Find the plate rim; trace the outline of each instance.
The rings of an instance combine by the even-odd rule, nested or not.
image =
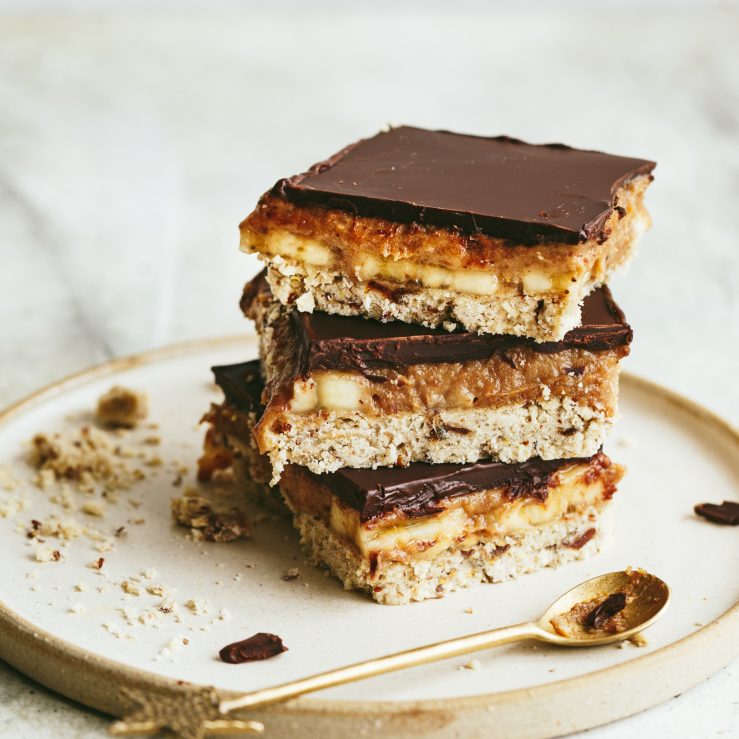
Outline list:
[[[695,631],[657,650],[621,663],[580,675],[535,686],[452,698],[405,701],[340,700],[303,697],[267,708],[269,715],[319,714],[325,716],[374,718],[378,715],[420,713],[436,714],[441,710],[458,711],[490,710],[508,704],[527,704],[535,698],[549,702],[581,688],[607,688],[623,681],[628,682],[670,659],[678,659],[696,651],[712,658],[702,660],[698,677],[680,682],[684,689],[691,687],[730,662],[739,652],[739,605],[738,601],[721,615]],[[121,697],[111,694],[105,699],[88,684],[100,680],[114,680],[117,688],[146,689],[162,694],[202,687],[198,682],[186,683],[103,657],[36,626],[0,600],[0,658],[32,679],[89,707],[119,716],[122,709]],[[54,381],[16,401],[0,411],[0,427],[26,411],[56,396],[95,380],[129,369],[215,348],[226,348],[241,342],[257,342],[254,333],[247,333],[179,342],[121,357],[112,358]],[[669,388],[629,372],[622,372],[621,381],[658,395],[672,404],[719,429],[739,449],[739,428],[715,412]],[[64,676],[48,676],[38,668],[49,655],[69,669],[82,665],[89,671],[81,686],[70,686]],[[673,694],[672,690],[652,700],[637,702],[625,711],[601,719],[574,723],[573,728],[584,729],[627,716],[662,702]],[[239,695],[235,691],[217,690],[222,699]],[[559,727],[555,733],[570,727]],[[553,735],[538,733],[530,736]]]

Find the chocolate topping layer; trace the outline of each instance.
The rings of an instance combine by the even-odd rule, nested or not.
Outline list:
[[[227,403],[245,412],[262,411],[261,402],[261,395],[264,385],[261,375],[259,359],[231,365],[217,366],[211,367],[216,384],[223,390]]]
[[[498,352],[513,348],[528,347],[535,352],[553,353],[572,348],[582,348],[594,352],[607,350],[631,343],[633,333],[607,287],[602,287],[591,293],[584,301],[581,326],[567,333],[561,341],[538,343],[531,339],[509,335],[480,334],[462,331],[451,332],[399,322],[385,323],[359,317],[348,317],[316,312],[311,314],[295,311],[293,316],[303,348],[305,371],[334,369],[367,372],[378,368],[425,363],[460,362],[485,359]]]
[[[522,497],[546,499],[552,476],[562,467],[582,462],[582,458],[546,461],[535,458],[524,463],[506,464],[501,462],[483,461],[471,464],[437,464],[415,463],[403,468],[353,469],[345,468],[333,473],[316,476],[317,480],[345,503],[359,512],[362,522],[397,509],[410,516],[430,515],[441,509],[435,504],[442,499],[494,488],[505,488],[507,497],[511,500]]]
[[[606,221],[617,209],[616,192],[625,182],[639,175],[649,175],[655,166],[654,162],[577,149],[560,144],[533,145],[507,136],[483,137],[400,126],[352,144],[329,159],[314,165],[308,172],[278,181],[269,193],[295,204],[347,211],[360,216],[378,217],[398,222],[457,229],[468,234],[483,234],[525,244],[549,242],[574,243],[606,237]]]
[[[566,334],[562,341],[538,343],[529,338],[510,335],[478,334],[461,330],[450,332],[397,321],[382,322],[357,316],[343,316],[319,312],[302,313],[293,308],[291,314],[297,339],[301,345],[300,373],[316,370],[358,371],[368,375],[374,369],[426,363],[460,362],[485,359],[497,352],[503,353],[508,349],[526,347],[541,353],[553,353],[579,347],[596,353],[631,344],[633,332],[606,285],[590,293],[583,302],[581,324]],[[251,302],[271,295],[264,269],[246,285],[240,303],[243,312],[248,315]]]

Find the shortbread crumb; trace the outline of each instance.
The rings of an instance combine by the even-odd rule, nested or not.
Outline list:
[[[96,418],[101,424],[112,427],[133,428],[148,416],[148,399],[146,394],[125,388],[121,386],[114,386],[98,399]]]
[[[114,442],[107,433],[88,426],[84,426],[70,432],[49,434],[39,433],[32,438],[28,462],[39,470],[35,483],[42,489],[48,490],[56,483],[66,480],[73,482],[81,490],[92,491],[97,483],[104,483],[107,489],[112,491],[129,489],[133,484],[144,478],[144,473],[126,460],[134,454]]]
[[[190,527],[192,536],[196,540],[203,540],[215,542],[229,542],[250,536],[250,524],[246,514],[235,508],[225,511],[217,511],[210,500],[200,496],[192,488],[188,488],[183,496],[171,499],[171,509],[173,518],[179,525]]]
[[[82,506],[82,511],[87,514],[92,516],[101,517],[105,517],[105,508],[103,504],[97,501],[86,501]]]
[[[57,562],[62,559],[62,554],[60,550],[47,546],[41,546],[36,549],[35,556],[35,560],[40,563]]]
[[[137,596],[141,595],[141,584],[137,581],[133,579],[129,578],[121,582],[121,587],[124,592],[131,595]]]
[[[190,599],[185,602],[185,606],[195,615],[207,615],[210,611],[211,605],[209,601],[204,599]]]

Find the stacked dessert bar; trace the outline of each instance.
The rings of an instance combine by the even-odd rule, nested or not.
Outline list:
[[[270,483],[289,507],[312,560],[328,567],[347,587],[365,590],[381,603],[414,602],[479,582],[497,581],[583,557],[599,549],[612,496],[624,471],[600,450],[616,416],[620,360],[628,354],[632,332],[605,283],[613,270],[628,262],[650,221],[642,200],[655,163],[555,145],[531,145],[508,137],[484,138],[400,126],[354,144],[304,173],[276,183],[241,226],[242,250],[259,253],[268,267],[245,287],[240,307],[255,323],[260,339],[260,360],[213,370],[226,399],[205,415],[209,426],[200,471],[205,480],[219,468],[232,467],[248,492],[264,497]]]

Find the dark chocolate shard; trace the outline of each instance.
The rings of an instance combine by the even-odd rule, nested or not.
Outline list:
[[[244,640],[227,645],[219,651],[220,658],[224,663],[239,664],[245,662],[264,660],[275,656],[288,650],[280,637],[272,634],[260,632]]]
[[[597,631],[601,630],[606,622],[625,608],[627,599],[625,593],[621,592],[617,592],[610,595],[587,615],[584,621],[584,627],[589,631]]]
[[[486,359],[499,352],[510,361],[507,350],[525,347],[540,353],[553,353],[578,347],[595,353],[631,344],[633,332],[606,285],[595,290],[585,298],[580,326],[568,332],[561,341],[538,343],[529,338],[506,335],[481,334],[463,331],[450,332],[396,321],[386,323],[365,318],[334,315],[320,312],[302,313],[295,310],[292,314],[304,353],[303,368],[306,372],[331,369],[366,373],[377,369],[424,363],[460,362]]]
[[[259,359],[231,365],[215,366],[211,368],[216,384],[223,390],[227,403],[246,412],[262,412],[260,399],[264,384],[262,379]]]
[[[470,235],[481,234],[522,244],[553,243],[574,243],[606,237],[606,221],[619,207],[615,197],[618,189],[631,178],[652,173],[655,162],[578,149],[559,144],[533,145],[508,136],[486,137],[400,126],[352,144],[328,159],[313,166],[308,172],[278,181],[269,193],[295,204],[341,210],[354,214],[431,227],[453,228]]]
[[[705,503],[696,505],[694,508],[695,513],[711,522],[723,525],[730,525],[734,526],[739,525],[739,503],[731,501],[724,501],[720,504]]]

